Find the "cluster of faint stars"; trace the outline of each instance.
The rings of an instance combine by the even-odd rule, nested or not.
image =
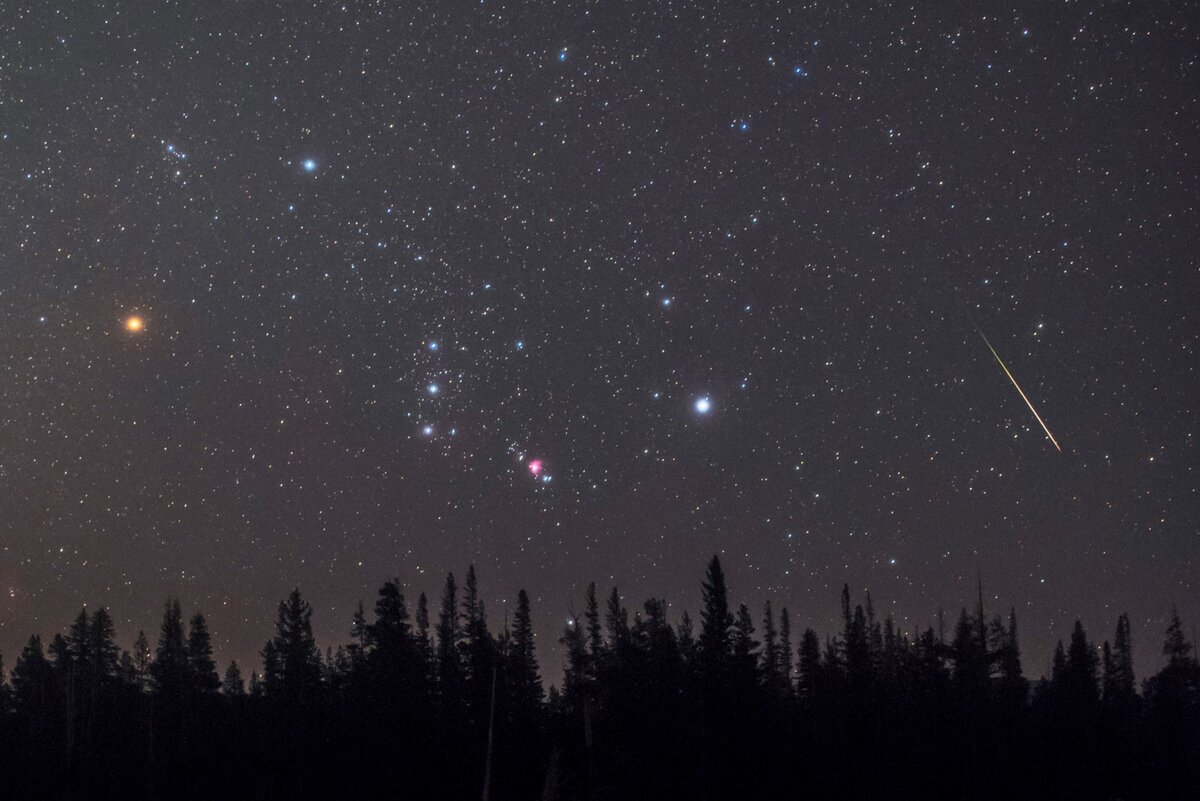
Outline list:
[[[502,6],[481,5],[472,16],[430,5],[428,35],[416,41],[405,10],[332,6],[315,12],[328,41],[316,50],[288,15],[266,10],[251,48],[231,24],[201,31],[176,8],[154,23],[176,38],[161,49],[93,65],[88,56],[125,35],[111,19],[31,13],[13,21],[12,110],[0,134],[7,279],[0,284],[0,495],[8,500],[0,572],[13,604],[0,617],[0,650],[11,654],[10,632],[100,601],[137,616],[177,594],[212,612],[230,656],[254,659],[262,633],[251,625],[295,582],[313,590],[323,637],[341,638],[353,595],[385,573],[416,582],[473,560],[499,589],[542,580],[540,616],[556,623],[594,571],[695,607],[700,564],[720,551],[739,594],[786,599],[824,630],[842,581],[870,585],[900,619],[959,604],[981,563],[989,589],[1028,609],[1030,627],[1094,613],[1159,592],[1194,598],[1196,487],[1194,307],[1174,282],[1194,266],[1196,209],[1190,118],[1166,98],[1190,95],[1187,70],[1164,75],[1145,32],[1100,10],[1059,5],[1031,20],[991,13],[962,26],[900,11],[882,36],[878,17],[849,6],[813,6],[754,21],[650,3],[627,24],[566,26],[557,17],[522,33]],[[1057,460],[978,346],[962,307],[977,315],[1072,452]],[[1138,577],[1111,597],[1097,588],[1133,571]],[[912,59],[941,58],[937,71],[914,72]],[[1114,160],[1113,141],[1142,144]]]

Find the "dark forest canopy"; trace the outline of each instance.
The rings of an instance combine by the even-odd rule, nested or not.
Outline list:
[[[589,585],[582,614],[561,633],[567,659],[562,684],[545,691],[535,647],[528,594],[520,591],[512,621],[491,629],[472,567],[460,587],[451,574],[439,599],[416,598],[413,610],[398,581],[385,582],[369,613],[360,603],[346,645],[321,652],[311,630],[312,609],[297,590],[280,603],[273,634],[262,649],[262,672],[245,674],[235,662],[218,672],[204,615],[185,616],[178,601],[167,602],[156,643],[140,632],[128,652],[119,650],[108,610],[84,611],[49,643],[34,635],[13,663],[10,683],[0,683],[0,798],[339,798],[385,791],[394,798],[486,799],[969,798],[1200,798],[1200,667],[1177,614],[1165,634],[1163,668],[1138,686],[1132,670],[1130,619],[1121,614],[1112,637],[1097,648],[1078,621],[1068,643],[1058,643],[1048,679],[1032,683],[1024,676],[1015,613],[987,616],[982,604],[933,630],[901,632],[890,617],[877,620],[869,593],[861,604],[842,589],[843,629],[821,636],[770,604],[733,607],[720,564],[714,556],[704,579],[700,615],[669,622],[665,600],[651,598],[632,614],[615,587],[604,599]]]

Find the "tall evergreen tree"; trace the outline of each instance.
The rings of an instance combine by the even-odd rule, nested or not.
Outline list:
[[[1065,687],[1069,697],[1074,704],[1093,706],[1098,699],[1097,657],[1094,649],[1087,640],[1085,632],[1081,622],[1077,620],[1074,626],[1069,646],[1067,652],[1066,671],[1064,675]]]
[[[676,637],[681,657],[685,665],[690,665],[694,662],[697,646],[692,619],[687,611],[684,611],[676,628]]]
[[[782,607],[780,614],[779,641],[779,658],[781,673],[785,682],[785,686],[790,694],[792,688],[794,659],[792,646],[790,617],[787,607]]]
[[[388,683],[405,682],[411,681],[413,677],[406,674],[415,670],[416,649],[413,641],[406,602],[398,578],[384,583],[378,593],[374,609],[375,620],[366,626],[365,643],[368,660],[378,677]]]
[[[416,626],[415,639],[417,654],[424,672],[429,675],[433,662],[433,645],[431,639],[432,632],[428,607],[428,599],[423,591],[418,598],[415,619]]]
[[[77,674],[84,670],[91,662],[91,638],[90,633],[91,619],[88,613],[88,608],[83,607],[66,632],[66,654],[71,668]]]
[[[226,669],[221,686],[221,693],[227,697],[236,698],[244,696],[246,692],[241,672],[236,660],[230,662]]]
[[[1058,639],[1054,652],[1053,652],[1051,669],[1050,684],[1053,687],[1061,687],[1066,680],[1067,672],[1067,661],[1066,652],[1062,640]]]
[[[511,646],[508,651],[508,660],[507,671],[515,700],[518,706],[525,709],[533,709],[542,701],[543,690],[536,657],[529,599],[527,592],[523,589],[518,592],[516,608],[513,619]]]
[[[701,629],[698,645],[702,671],[711,677],[719,676],[727,669],[731,655],[731,642],[730,631],[733,625],[733,618],[729,608],[725,578],[718,556],[714,555],[708,565],[702,591]]]
[[[613,586],[606,605],[605,623],[609,641],[613,648],[620,648],[629,644],[630,630],[627,610],[622,603],[617,587]]]
[[[312,698],[319,689],[321,670],[320,654],[317,648],[311,625],[312,609],[310,604],[302,599],[297,587],[279,604],[274,636],[264,648],[264,689],[266,694],[293,703],[302,702]]]
[[[1028,682],[1023,675],[1020,653],[1016,615],[1014,607],[1010,612],[1008,627],[998,642],[995,650],[997,667],[999,671],[999,689],[1002,695],[1010,704],[1017,705],[1023,704],[1028,694]]]
[[[457,589],[453,573],[447,575],[442,596],[440,613],[436,629],[437,635],[437,671],[439,691],[444,701],[457,702],[461,690],[462,676],[462,666],[459,646],[462,636],[458,612]]]
[[[802,701],[809,705],[815,703],[818,698],[820,688],[822,668],[820,642],[816,633],[812,628],[807,628],[802,635],[798,653],[798,682],[797,689]]]
[[[188,641],[186,651],[186,674],[188,683],[192,690],[204,694],[213,694],[220,688],[221,682],[218,676],[214,660],[210,634],[204,616],[198,612],[190,619]]]
[[[32,635],[16,660],[12,673],[12,685],[15,707],[23,713],[39,719],[48,712],[54,688],[54,680],[52,666],[45,656],[42,639],[39,635]]]
[[[777,690],[780,673],[780,661],[778,647],[778,638],[772,606],[769,600],[764,604],[763,619],[763,633],[761,670],[765,684],[769,689]]]
[[[159,693],[169,697],[177,697],[183,692],[187,682],[187,654],[181,610],[178,600],[169,600],[166,604],[153,664],[149,668]]]
[[[140,630],[135,640],[131,657],[133,664],[136,684],[139,692],[148,692],[151,677],[150,670],[153,659],[153,654],[144,631]]]
[[[559,641],[565,647],[566,663],[564,674],[564,701],[576,707],[582,703],[588,681],[588,668],[589,658],[583,628],[578,618],[569,620]]]
[[[1135,701],[1135,681],[1132,664],[1130,624],[1126,613],[1119,616],[1113,644],[1110,648],[1108,641],[1104,641],[1102,664],[1102,696],[1106,706],[1117,708],[1127,707]]]
[[[120,651],[115,640],[115,628],[110,615],[104,606],[97,608],[87,629],[88,651],[92,660],[94,676],[102,679],[116,677]]]
[[[595,582],[590,582],[586,590],[585,599],[585,618],[587,629],[587,638],[588,652],[593,664],[598,663],[602,653],[604,643],[598,602],[597,600]]]
[[[1192,647],[1185,636],[1182,623],[1176,608],[1172,607],[1171,615],[1162,652],[1167,658],[1169,668],[1177,668],[1186,666],[1192,663],[1191,653]]]
[[[959,691],[974,699],[981,699],[986,692],[990,675],[990,665],[986,639],[981,638],[979,622],[968,615],[964,607],[960,613],[950,651],[953,662],[953,679]]]
[[[462,618],[463,624],[461,645],[466,678],[469,687],[472,704],[481,716],[485,707],[489,705],[490,690],[494,665],[494,644],[487,627],[484,603],[480,598],[474,566],[470,564],[466,576],[462,604]]]
[[[362,600],[358,601],[352,616],[350,634],[353,641],[348,645],[351,661],[355,669],[361,668],[365,660],[369,625],[366,619]]]

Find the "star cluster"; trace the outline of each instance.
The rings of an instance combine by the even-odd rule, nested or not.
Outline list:
[[[799,623],[830,631],[842,582],[872,589],[877,608],[909,628],[969,602],[979,567],[991,612],[1016,606],[1035,667],[1077,616],[1105,632],[1126,609],[1143,632],[1138,657],[1148,661],[1171,602],[1194,620],[1200,543],[1195,390],[1200,290],[1195,32],[1168,10],[1069,5],[946,9],[790,4],[509,4],[371,3],[69,8],[30,3],[6,15],[0,89],[0,400],[0,652],[11,656],[30,631],[61,625],[85,602],[111,606],[123,641],[154,625],[168,594],[209,614],[221,657],[253,661],[276,601],[297,583],[314,602],[323,642],[345,639],[352,607],[389,575],[433,596],[445,571],[476,563],[497,620],[518,587],[530,588],[546,648],[589,580],[696,609],[703,561],[721,552],[736,598],[788,605]],[[971,312],[1064,444],[1057,454],[972,329]]]

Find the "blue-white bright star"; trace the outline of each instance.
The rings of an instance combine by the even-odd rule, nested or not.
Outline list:
[[[422,430],[423,435],[427,437],[432,436],[434,432],[433,425],[425,425]]]
[[[704,396],[695,400],[694,405],[694,409],[698,414],[705,415],[712,411],[712,403],[711,398]]]
[[[317,162],[313,159],[310,158],[303,161],[302,163],[302,167],[304,171],[310,173],[314,173],[317,169]]]
[[[438,351],[439,347],[439,343],[435,340],[429,341],[427,346],[430,351]]]

